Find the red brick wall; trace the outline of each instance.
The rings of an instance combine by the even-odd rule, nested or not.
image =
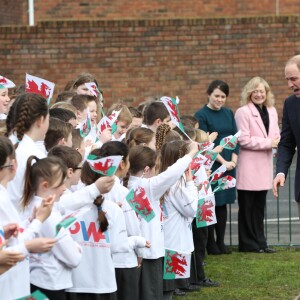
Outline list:
[[[269,17],[230,19],[147,20],[141,21],[116,21],[44,22],[35,27],[0,27],[0,55],[1,75],[7,76],[18,84],[23,83],[26,72],[56,82],[56,92],[61,91],[67,82],[83,71],[88,71],[96,75],[99,81],[108,105],[120,99],[125,100],[135,105],[150,95],[162,95],[179,96],[181,100],[180,106],[182,113],[193,113],[206,102],[205,90],[209,82],[214,79],[223,79],[229,83],[231,90],[228,105],[234,109],[238,108],[241,89],[251,77],[260,75],[268,81],[275,94],[279,111],[281,111],[283,99],[289,94],[283,72],[285,62],[290,56],[299,53],[300,40],[298,35],[300,23],[300,17]]]
[[[97,0],[83,0],[79,1],[69,0],[44,0],[42,1],[36,1],[36,11],[38,20],[69,19],[93,19],[97,18],[106,19],[134,19],[157,18],[187,18],[210,17],[226,17],[263,15],[275,15],[276,11],[276,1],[278,1],[280,14],[294,14],[299,12],[300,8],[300,0],[226,0],[185,0],[181,1],[175,0],[170,0],[166,1],[160,0],[105,0],[101,1]]]
[[[25,0],[0,0],[1,9],[0,10],[0,26],[3,25],[12,25],[27,24],[28,20],[27,12],[28,8],[27,1]]]
[[[180,18],[197,18],[251,16],[256,16],[275,15],[277,11],[275,6],[278,2],[278,15],[295,14],[300,12],[300,0],[251,0],[185,0],[181,1],[175,0],[170,0],[166,1],[160,0],[101,0],[34,0],[35,6],[35,22],[49,20],[81,20],[86,19],[90,20],[99,19],[111,20],[124,19],[154,19],[165,18],[169,19]],[[28,0],[0,0],[0,2],[5,8],[0,11],[0,25],[5,24],[26,25],[28,22]]]

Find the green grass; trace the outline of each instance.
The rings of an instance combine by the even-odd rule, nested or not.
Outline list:
[[[299,249],[293,248],[277,248],[275,254],[257,253],[241,253],[234,251],[229,255],[219,255],[215,256],[209,255],[206,259],[207,264],[205,267],[206,276],[212,280],[220,282],[221,286],[217,288],[203,288],[198,292],[190,293],[183,297],[176,297],[176,300],[180,299],[185,300],[199,299],[226,300],[250,300],[293,299],[300,294],[300,253]]]

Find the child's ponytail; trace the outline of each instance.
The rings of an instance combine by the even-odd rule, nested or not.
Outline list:
[[[102,204],[104,200],[104,197],[101,195],[94,200],[94,204],[96,205],[98,212],[98,219],[100,228],[102,232],[105,232],[107,229],[109,224],[104,211],[102,209]]]
[[[31,172],[32,166],[32,161],[35,160],[36,162],[40,159],[38,157],[34,156],[30,156],[27,161],[26,166],[26,170],[24,176],[24,189],[23,196],[22,200],[21,205],[23,209],[29,204],[30,200],[34,194],[37,188],[35,185],[38,183],[32,180]]]

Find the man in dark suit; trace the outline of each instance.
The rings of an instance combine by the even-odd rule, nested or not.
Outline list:
[[[283,186],[296,149],[300,150],[300,55],[297,55],[289,59],[285,67],[285,77],[288,83],[288,87],[292,90],[293,94],[286,99],[284,103],[282,121],[282,127],[281,138],[278,147],[278,157],[276,167],[276,176],[273,182],[273,188],[274,196],[278,198],[278,186]],[[295,178],[295,198],[298,204],[298,211],[300,216],[300,157],[300,151],[297,151],[297,162]]]

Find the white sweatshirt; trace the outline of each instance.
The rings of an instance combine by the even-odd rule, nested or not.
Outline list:
[[[72,238],[68,230],[64,230],[59,236],[59,238],[50,252],[39,254],[30,254],[30,282],[39,287],[49,290],[60,290],[72,287],[72,269],[79,265],[81,258],[81,247]],[[63,218],[58,209],[55,202],[51,214],[48,218],[42,225],[39,236],[52,238],[56,237],[56,226]],[[32,215],[33,208],[39,206],[43,199],[35,195],[29,205],[25,210],[23,214],[25,218]]]
[[[133,237],[129,243],[131,247],[129,253],[116,253],[112,255],[115,268],[130,268],[137,267],[137,259],[136,250],[142,257],[142,251],[135,249],[135,245],[144,248],[146,242],[145,238],[141,237],[140,227],[140,223],[135,212],[128,203],[125,198],[129,192],[127,188],[120,184],[120,179],[115,175],[115,181],[113,186],[109,193],[104,194],[105,199],[113,202],[117,204],[120,203],[124,215],[128,237]],[[135,241],[132,244],[131,241]]]
[[[16,150],[16,159],[18,163],[18,166],[16,174],[13,180],[9,182],[8,187],[8,191],[11,200],[15,206],[18,212],[20,210],[19,203],[21,199],[23,193],[24,185],[24,175],[26,170],[26,166],[28,158],[32,155],[34,155],[41,159],[46,157],[45,153],[42,152],[31,138],[25,134],[21,142],[20,141]]]
[[[189,253],[194,250],[192,227],[191,223],[196,214],[198,201],[198,193],[197,188],[192,180],[186,183],[183,176],[176,184],[172,186],[168,194],[164,198],[165,216],[164,220],[165,222],[164,226],[165,234],[165,248]]]
[[[120,207],[116,204],[110,201],[104,200],[102,205],[102,209],[105,213],[109,224],[108,230],[103,233],[99,228],[98,213],[97,207],[93,204],[90,204],[91,208],[87,213],[79,217],[76,223],[73,224],[70,229],[72,236],[82,247],[82,260],[78,267],[72,271],[73,286],[67,292],[84,293],[114,293],[117,289],[115,275],[115,270],[112,259],[112,253],[129,251],[129,247],[125,222],[123,213]]]
[[[164,243],[163,220],[163,216],[160,204],[160,198],[171,186],[177,182],[177,181],[188,167],[192,160],[192,159],[189,155],[185,155],[184,157],[180,159],[165,171],[158,175],[148,179],[130,176],[128,186],[129,189],[134,188],[141,179],[141,185],[145,190],[147,197],[151,201],[151,205],[155,213],[155,217],[148,223],[143,219],[141,221],[141,232],[142,236],[146,238],[151,244],[151,248],[145,248],[143,252],[143,258],[148,259],[156,259],[164,256],[165,252]]]
[[[16,299],[19,298],[24,297],[30,294],[30,281],[29,260],[27,256],[29,253],[24,243],[25,240],[30,240],[36,236],[41,228],[42,224],[41,222],[35,219],[30,224],[28,228],[21,234],[19,233],[18,238],[11,237],[8,241],[7,247],[4,249],[7,251],[12,251],[21,252],[26,258],[0,276],[0,298],[4,300]],[[0,184],[0,226],[4,226],[11,223],[17,223],[22,229],[21,219],[15,207],[10,200],[7,190]]]

